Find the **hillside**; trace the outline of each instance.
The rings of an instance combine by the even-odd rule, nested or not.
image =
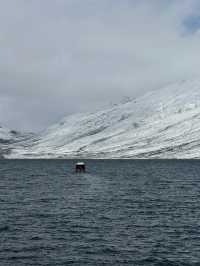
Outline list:
[[[15,130],[12,130],[4,126],[0,125],[0,158],[4,158],[9,156],[12,152],[12,150],[18,148],[16,147],[20,147],[20,149],[24,146],[26,142],[30,143],[30,141],[32,141],[34,134],[28,133],[22,133]]]
[[[58,123],[50,127],[29,143],[16,146],[8,157],[13,158],[69,158],[73,157],[94,158],[200,158],[200,80],[193,80],[191,81],[183,81],[169,85],[163,88],[149,92],[138,98],[112,106],[100,111],[92,113],[83,113],[67,116]]]

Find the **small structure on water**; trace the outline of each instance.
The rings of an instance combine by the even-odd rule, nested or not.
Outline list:
[[[80,173],[83,172],[83,174],[86,170],[85,163],[83,162],[79,162],[77,163],[76,164],[75,170],[77,174],[79,171]]]

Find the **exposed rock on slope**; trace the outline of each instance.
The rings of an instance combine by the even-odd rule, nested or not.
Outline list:
[[[72,115],[65,118],[57,124],[53,125],[30,143],[26,145],[15,147],[10,157],[22,157],[35,158],[42,157],[46,158],[71,157],[106,158],[200,158],[200,80],[195,80],[176,83],[161,89],[150,92],[139,98],[113,106],[104,110],[93,113],[85,113]]]
[[[13,149],[18,147],[22,148],[26,141],[28,141],[28,142],[33,138],[33,134],[23,134],[17,131],[8,129],[8,128],[1,126],[0,127],[0,158],[4,158],[10,155],[11,154]]]

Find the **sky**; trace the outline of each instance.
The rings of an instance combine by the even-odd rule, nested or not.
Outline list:
[[[126,96],[135,97],[147,91],[161,87],[168,83],[175,82],[184,79],[191,79],[200,75],[200,0],[44,0],[0,0],[0,123],[11,128],[32,131],[40,131],[67,115],[76,112],[91,111],[117,101]]]

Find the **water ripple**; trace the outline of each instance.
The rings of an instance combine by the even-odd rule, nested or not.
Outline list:
[[[89,173],[78,175],[74,174],[74,167],[75,161],[71,160],[14,160],[8,161],[4,160],[0,168],[0,213],[0,265],[4,266],[51,265],[95,265],[171,266],[195,266],[200,265],[200,249],[199,245],[200,235],[200,179],[200,161],[130,160],[90,160],[86,161]]]

